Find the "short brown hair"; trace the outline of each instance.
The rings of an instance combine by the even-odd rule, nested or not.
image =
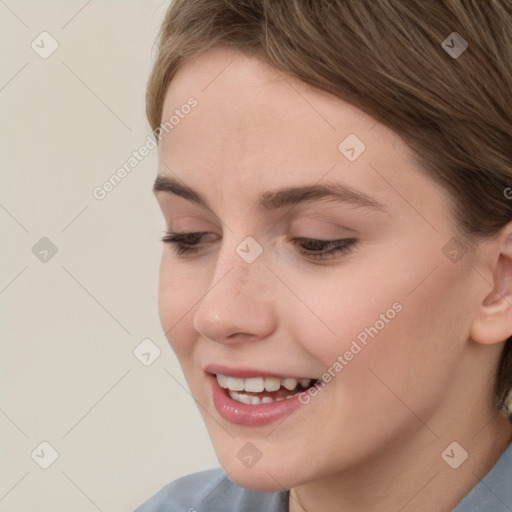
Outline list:
[[[477,239],[494,235],[512,219],[512,201],[506,191],[512,184],[512,0],[174,0],[167,11],[159,36],[157,57],[148,83],[146,101],[147,116],[153,131],[160,125],[165,94],[175,72],[185,63],[212,47],[230,47],[260,58],[274,68],[352,103],[396,132],[416,153],[419,162],[429,175],[451,192],[453,212],[460,231],[459,238],[471,244]],[[512,386],[512,336],[506,342],[497,371],[496,386],[497,405],[505,408]],[[454,47],[453,36],[469,44],[461,55],[450,55],[445,47]]]

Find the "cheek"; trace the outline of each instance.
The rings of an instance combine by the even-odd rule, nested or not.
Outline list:
[[[403,313],[403,298],[399,292],[396,282],[377,283],[372,275],[366,275],[340,267],[337,271],[332,268],[309,274],[287,276],[288,282],[294,283],[294,297],[287,293],[281,300],[283,319],[287,319],[286,326],[293,333],[293,337],[314,359],[321,361],[323,369],[333,365],[339,356],[352,349],[352,353],[347,354],[351,366],[380,339],[384,337],[392,324],[400,321],[400,317]]]
[[[158,302],[159,316],[162,328],[173,350],[180,361],[191,351],[192,346],[190,342],[193,305],[199,300],[200,294],[197,279],[177,267],[164,253],[161,261],[160,268],[158,294]]]
[[[416,265],[399,274],[386,272],[367,274],[363,280],[360,273],[340,271],[339,276],[317,274],[305,279],[293,279],[296,294],[301,300],[289,300],[285,315],[295,340],[299,340],[317,366],[319,372],[330,371],[337,399],[346,402],[371,404],[378,409],[382,409],[386,401],[397,401],[393,393],[421,407],[425,402],[424,389],[432,390],[432,398],[448,383],[453,373],[453,368],[461,358],[470,328],[470,307],[460,299],[472,295],[459,270],[441,260],[431,265]],[[425,279],[436,263],[438,269]]]
[[[427,417],[435,411],[446,397],[446,393],[452,386],[457,366],[463,359],[469,333],[471,319],[469,303],[460,299],[471,294],[460,278],[458,272],[442,262],[433,274],[416,288],[422,276],[395,290],[395,295],[403,306],[403,310],[372,339],[366,348],[355,376],[357,380],[356,392],[360,398],[364,398],[373,410],[386,410],[398,417],[407,417],[412,409],[419,417]]]

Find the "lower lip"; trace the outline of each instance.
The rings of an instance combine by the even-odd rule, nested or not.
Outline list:
[[[292,398],[270,403],[254,405],[249,405],[233,400],[219,384],[215,375],[209,374],[207,377],[210,381],[213,400],[215,406],[220,416],[231,423],[239,425],[256,427],[270,424],[288,415],[303,405],[299,399],[302,394],[308,394],[304,392]]]

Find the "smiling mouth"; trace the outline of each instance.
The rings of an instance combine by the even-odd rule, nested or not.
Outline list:
[[[220,374],[216,374],[217,381],[220,387],[223,388],[228,396],[235,401],[249,405],[257,405],[287,400],[295,397],[317,383],[319,379],[312,379],[308,378],[300,379],[287,378],[283,379],[272,377],[261,377],[241,378],[228,376]]]

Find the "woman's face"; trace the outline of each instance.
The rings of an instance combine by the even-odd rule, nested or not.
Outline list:
[[[374,454],[396,449],[414,436],[435,441],[432,432],[461,399],[461,382],[479,377],[464,375],[470,364],[468,336],[477,306],[491,288],[466,270],[474,263],[472,252],[464,253],[452,239],[456,234],[445,190],[420,171],[409,149],[396,134],[353,105],[312,88],[234,50],[214,49],[184,66],[173,79],[165,99],[163,122],[174,116],[173,125],[160,143],[159,174],[180,184],[180,190],[162,182],[156,194],[169,231],[207,234],[181,239],[193,252],[178,253],[174,244],[164,244],[160,270],[159,309],[162,326],[177,357],[210,434],[218,458],[231,479],[249,488],[271,491],[293,486],[358,465]],[[325,383],[293,399],[250,405],[229,397],[212,374],[253,378],[242,386],[261,385],[260,377],[323,379]],[[295,394],[278,381],[280,391],[267,397]],[[182,108],[192,96],[198,102],[191,108]],[[230,379],[230,387],[240,386],[240,380]],[[197,197],[181,192],[190,187]],[[327,244],[310,240],[341,240]]]

